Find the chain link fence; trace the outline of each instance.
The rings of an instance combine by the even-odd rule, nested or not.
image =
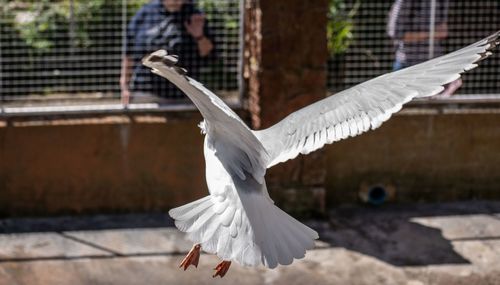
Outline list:
[[[12,1],[0,0],[0,100],[3,105],[58,104],[79,101],[106,102],[117,102],[121,92],[120,80],[122,60],[125,54],[127,45],[127,31],[131,20],[141,9],[154,3],[163,4],[162,0],[44,0],[36,1],[16,0]],[[187,4],[192,4],[196,13],[203,11],[206,21],[205,30],[209,30],[211,39],[215,45],[214,54],[210,63],[197,69],[197,78],[213,90],[234,95],[238,93],[240,46],[240,15],[239,0],[196,0]]]
[[[430,57],[450,52],[473,43],[495,32],[500,29],[500,1],[496,0],[465,1],[447,0],[390,0],[372,1],[350,0],[345,1],[331,0],[329,29],[341,36],[331,36],[329,40],[330,60],[328,66],[328,86],[331,91],[339,91],[393,70],[397,64],[410,65],[426,60]],[[475,69],[464,76],[462,85],[455,94],[471,95],[500,94],[500,57],[498,52],[481,64],[480,68]],[[434,33],[433,40],[429,40],[429,33]],[[422,39],[414,38],[420,36],[416,33],[420,33]]]
[[[82,101],[103,102],[117,102],[121,91],[120,83],[121,68],[127,45],[127,29],[131,20],[145,4],[161,0],[44,0],[38,1],[16,0],[12,1],[0,0],[0,101],[2,105],[59,104]],[[328,87],[332,92],[344,89],[392,70],[398,61],[398,43],[406,32],[433,32],[433,41],[425,40],[419,44],[419,49],[406,49],[406,56],[411,56],[411,52],[419,51],[419,60],[427,59],[431,50],[435,56],[458,49],[500,29],[500,2],[496,0],[464,1],[442,0],[384,0],[380,1],[342,0],[330,0],[328,31],[328,45],[331,55],[328,64]],[[216,47],[216,55],[210,63],[196,67],[196,78],[218,93],[238,97],[241,46],[240,19],[240,2],[236,0],[190,0],[196,9],[204,12],[212,39]],[[467,75],[457,93],[470,95],[500,94],[500,57],[497,53]],[[447,29],[442,36],[443,23]]]

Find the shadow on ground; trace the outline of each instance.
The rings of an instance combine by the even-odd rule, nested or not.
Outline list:
[[[343,207],[330,211],[330,218],[328,228],[320,233],[321,238],[333,247],[340,247],[374,257],[387,263],[397,266],[415,266],[449,264],[467,264],[471,262],[455,251],[453,241],[500,240],[500,220],[498,214],[500,210],[500,202],[482,201],[471,201],[441,204],[403,205],[391,205],[380,207]]]
[[[331,211],[327,221],[309,221],[310,226],[319,231],[321,239],[320,248],[341,248],[367,255],[394,266],[416,266],[450,264],[470,264],[470,261],[455,250],[453,241],[500,240],[500,202],[478,201],[442,204],[402,205],[387,205],[380,207],[341,207]],[[0,262],[97,258],[131,257],[173,255],[183,255],[189,247],[172,252],[162,251],[134,251],[125,253],[103,244],[101,239],[88,239],[95,236],[82,234],[82,232],[99,232],[103,235],[114,230],[133,231],[122,236],[130,236],[130,240],[119,241],[125,244],[142,243],[138,240],[134,242],[140,229],[167,229],[174,232],[173,221],[165,214],[156,213],[152,214],[100,215],[82,217],[22,218],[0,220],[0,236],[15,236],[20,234],[53,233],[61,237],[93,248],[99,251],[98,255],[86,254],[71,256],[66,255],[42,256],[12,256],[0,255]],[[151,242],[145,239],[143,243]],[[492,223],[492,219],[497,223]]]
[[[54,232],[77,231],[98,230],[121,229],[161,228],[174,226],[173,220],[165,213],[142,213],[140,214],[102,215],[82,216],[68,216],[58,217],[36,218],[16,218],[0,220],[0,234],[28,233],[41,232]]]

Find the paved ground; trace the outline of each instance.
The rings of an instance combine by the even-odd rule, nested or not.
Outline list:
[[[316,249],[310,251],[303,260],[297,261],[292,265],[273,270],[244,268],[234,264],[225,278],[211,279],[212,269],[219,261],[215,256],[202,255],[199,268],[183,272],[178,269],[178,264],[191,245],[172,225],[171,221],[164,215],[159,214],[53,218],[49,219],[20,219],[0,220],[0,284],[58,285],[63,284],[236,284],[399,284],[413,285],[430,284],[500,285],[500,202],[483,202],[478,201],[433,205],[384,206],[380,208],[346,207],[332,211],[328,220],[308,222],[321,233]]]

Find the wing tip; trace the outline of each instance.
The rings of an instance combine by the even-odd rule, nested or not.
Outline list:
[[[485,38],[486,42],[479,46],[485,47],[485,49],[483,52],[479,53],[480,57],[473,63],[476,63],[492,55],[493,54],[491,51],[500,45],[500,30]]]
[[[177,64],[180,58],[176,55],[168,54],[167,50],[161,49],[150,54],[143,58],[142,63],[146,66],[153,68],[153,64],[156,63],[161,63],[167,66],[168,67],[173,68],[178,74],[182,75],[186,75],[188,72],[185,68],[179,67]]]
[[[489,44],[488,50],[490,50],[496,47],[500,44],[500,30],[498,31],[487,38],[487,44]]]

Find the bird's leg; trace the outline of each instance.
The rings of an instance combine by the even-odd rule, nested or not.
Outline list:
[[[201,245],[199,244],[195,244],[193,247],[182,261],[179,267],[184,269],[184,272],[190,265],[194,265],[196,268],[198,265],[199,260]]]
[[[213,276],[214,279],[217,276],[224,277],[224,276],[227,272],[231,264],[231,261],[222,261],[222,262],[218,264],[214,270],[216,271]]]

